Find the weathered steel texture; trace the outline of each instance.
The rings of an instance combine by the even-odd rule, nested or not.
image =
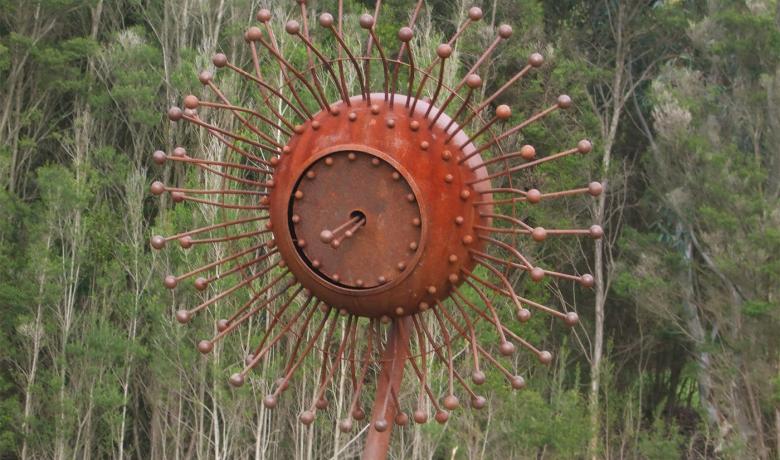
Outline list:
[[[492,213],[492,204],[473,206],[475,200],[491,200],[489,181],[479,182],[472,187],[465,184],[488,174],[477,154],[461,164],[459,160],[475,150],[466,135],[460,131],[449,144],[443,129],[452,121],[444,114],[430,127],[425,117],[429,104],[420,100],[411,116],[405,105],[406,95],[396,95],[394,107],[384,100],[383,93],[373,93],[371,105],[358,96],[352,98],[352,107],[342,103],[333,104],[337,115],[322,111],[305,124],[301,133],[292,137],[275,167],[274,184],[268,203],[272,222],[286,222],[290,225],[274,225],[273,231],[277,247],[296,278],[331,306],[361,316],[389,318],[414,314],[449,296],[452,282],[461,283],[460,269],[471,270],[475,264],[467,250],[485,248],[474,233],[474,225],[491,226],[491,219],[479,215]],[[348,220],[352,211],[365,212],[365,226],[335,249],[319,238],[321,231]],[[332,168],[342,176],[320,177],[324,168]],[[372,166],[385,175],[384,180],[371,172]],[[299,248],[297,238],[304,234],[305,247]],[[348,153],[355,153],[355,160],[349,160]],[[337,283],[332,277],[333,273],[340,275]],[[363,288],[356,286],[357,279],[363,282]],[[313,178],[306,177],[310,171],[316,172]],[[310,218],[315,227],[307,227]]]

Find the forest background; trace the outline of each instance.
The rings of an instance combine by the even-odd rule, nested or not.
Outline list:
[[[549,265],[595,275],[593,290],[552,283],[540,287],[516,286],[579,312],[581,323],[572,331],[541,318],[532,322],[532,337],[556,356],[547,368],[522,355],[513,364],[526,371],[529,388],[513,393],[497,378],[487,382],[489,406],[482,411],[461,410],[445,425],[416,426],[396,431],[391,454],[396,458],[774,458],[780,457],[780,62],[780,2],[772,0],[476,0],[486,16],[455,48],[459,63],[448,78],[459,78],[493,38],[500,23],[512,24],[516,35],[483,66],[484,98],[519,69],[533,50],[545,54],[545,65],[532,78],[500,97],[518,120],[565,92],[575,100],[575,111],[539,125],[525,136],[536,145],[567,145],[585,133],[594,141],[594,154],[535,172],[532,179],[543,184],[603,182],[607,192],[600,198],[541,208],[550,220],[601,224],[606,234],[600,242],[560,240],[535,254]],[[269,413],[258,402],[273,376],[256,375],[250,387],[233,392],[225,381],[247,339],[226,343],[212,359],[199,356],[193,344],[210,333],[210,321],[182,329],[171,317],[179,305],[193,305],[199,296],[192,289],[173,295],[161,285],[163,274],[180,273],[204,260],[206,253],[151,252],[147,241],[154,230],[175,230],[209,217],[196,206],[175,206],[148,193],[151,181],[199,182],[190,169],[152,165],[151,152],[184,144],[196,150],[202,133],[170,123],[163,114],[186,94],[203,92],[196,75],[217,51],[247,63],[242,35],[261,6],[274,10],[274,28],[300,13],[294,1],[158,0],[0,0],[0,407],[0,458],[326,458],[359,456],[360,439],[336,432],[332,413],[306,429],[295,421],[311,389],[304,378],[296,379],[292,399]],[[472,1],[429,0],[419,22],[414,49],[430,50],[452,33]],[[395,32],[413,10],[413,0],[392,0],[383,5],[378,33],[384,44],[397,44]],[[346,22],[355,24],[360,13],[373,12],[374,2],[346,1]],[[312,24],[320,11],[336,11],[336,0],[309,1]],[[445,385],[443,365],[434,362],[427,371],[437,392]],[[279,29],[277,34],[286,53],[300,46]],[[329,389],[331,400],[344,400],[343,385]],[[366,37],[354,26],[348,30],[356,42]]]

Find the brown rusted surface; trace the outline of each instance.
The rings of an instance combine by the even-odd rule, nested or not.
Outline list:
[[[292,136],[274,172],[275,187],[271,191],[269,205],[271,220],[276,223],[272,229],[280,253],[297,279],[329,305],[357,315],[372,317],[395,317],[413,314],[449,296],[451,275],[459,276],[460,269],[470,270],[474,263],[467,250],[482,246],[474,233],[474,225],[490,226],[489,219],[479,217],[479,212],[492,213],[492,205],[473,206],[473,201],[490,199],[490,193],[478,193],[490,187],[490,181],[478,181],[488,174],[477,154],[462,162],[458,161],[476,149],[461,131],[449,143],[444,128],[452,121],[444,113],[429,127],[428,103],[419,100],[411,116],[404,95],[396,95],[394,107],[384,100],[384,93],[373,93],[370,104],[358,96],[351,99],[351,107],[343,103],[334,104],[330,113],[323,111],[305,124],[302,134]],[[321,232],[347,221],[354,211],[364,212],[365,224],[335,249],[318,238]],[[305,241],[303,249],[298,244],[299,237]]]
[[[298,253],[308,266],[330,284],[358,290],[396,284],[413,271],[406,268],[415,267],[424,246],[421,212],[416,196],[417,187],[412,188],[407,180],[408,173],[400,171],[389,162],[370,152],[362,152],[357,145],[349,151],[339,151],[319,157],[307,168],[303,179],[298,183],[295,193],[302,192],[301,199],[291,199],[292,224],[289,229],[298,247]]]

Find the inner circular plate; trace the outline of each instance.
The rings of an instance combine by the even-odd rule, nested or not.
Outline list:
[[[392,282],[410,269],[416,252],[421,245],[422,225],[418,201],[405,177],[389,163],[369,153],[357,151],[339,151],[318,159],[301,175],[290,200],[290,230],[300,256],[317,274],[330,283],[352,289],[368,289]]]

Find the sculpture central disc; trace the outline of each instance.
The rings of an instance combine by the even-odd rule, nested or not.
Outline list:
[[[370,98],[355,95],[347,102],[335,102],[296,129],[280,156],[272,159],[275,183],[267,200],[275,244],[287,267],[300,283],[327,305],[358,316],[390,319],[426,310],[448,296],[451,289],[463,281],[463,272],[472,270],[476,264],[472,251],[483,251],[485,242],[480,237],[478,228],[491,226],[490,182],[484,179],[487,173],[467,134],[448,116],[423,100],[414,101],[399,93],[393,98],[375,92]]]
[[[387,284],[407,275],[421,241],[423,223],[417,199],[408,181],[401,172],[388,162],[372,154],[355,150],[335,152],[320,158],[308,167],[298,182],[290,202],[291,215],[290,230],[302,258],[320,277],[336,285],[353,289],[369,289]]]

